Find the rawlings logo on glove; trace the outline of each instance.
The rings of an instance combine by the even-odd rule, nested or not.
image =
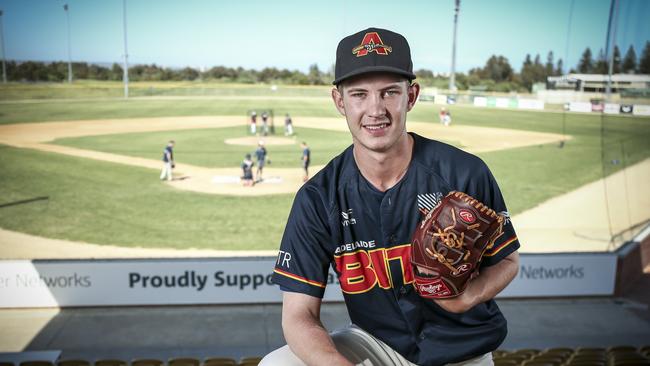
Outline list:
[[[504,217],[467,194],[460,192],[452,191],[432,210],[428,213],[416,230],[412,238],[411,253],[411,260],[416,289],[420,296],[428,298],[449,298],[462,294],[470,280],[478,274],[478,268],[484,252],[493,246],[498,237],[503,234]]]

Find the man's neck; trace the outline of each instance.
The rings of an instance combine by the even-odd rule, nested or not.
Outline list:
[[[356,163],[361,173],[374,187],[383,192],[389,189],[398,183],[406,173],[412,156],[412,150],[414,141],[412,136],[406,134],[390,151],[385,153],[375,152],[354,148],[353,152]]]

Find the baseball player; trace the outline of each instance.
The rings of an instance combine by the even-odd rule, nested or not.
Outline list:
[[[332,98],[337,109],[346,119],[354,143],[300,188],[295,198],[283,236],[272,280],[283,290],[282,326],[288,345],[273,351],[262,360],[261,365],[463,365],[492,365],[491,352],[499,347],[507,332],[506,321],[493,298],[512,281],[518,270],[518,241],[511,223],[507,219],[502,234],[484,254],[479,275],[472,279],[461,295],[447,299],[424,298],[415,291],[410,258],[411,238],[424,213],[429,212],[447,193],[455,190],[467,193],[499,212],[506,212],[506,207],[496,181],[483,161],[477,157],[449,145],[406,132],[406,116],[416,102],[421,87],[415,83],[409,45],[403,36],[385,29],[369,28],[345,38],[338,44]],[[330,265],[337,273],[352,325],[330,334],[321,324],[319,314]]]
[[[170,181],[173,179],[173,169],[175,166],[173,153],[173,149],[175,145],[175,140],[170,140],[164,149],[162,159],[163,163],[163,167],[161,172],[160,179]]]
[[[302,158],[301,156],[302,166],[304,171],[303,182],[305,182],[309,179],[309,175],[308,170],[310,163],[310,150],[306,142],[303,141],[301,144],[302,152]]]
[[[242,171],[242,175],[241,179],[244,186],[253,186],[254,182],[252,170],[254,165],[254,163],[252,160],[251,154],[246,154],[241,166]]]
[[[252,135],[255,135],[256,133],[256,127],[257,127],[256,123],[257,115],[256,111],[252,111],[251,115],[250,126],[250,131]]]
[[[289,136],[293,135],[293,127],[292,120],[289,113],[286,113],[285,120],[285,136]]]
[[[268,114],[265,110],[262,114],[262,132],[264,136],[267,136],[269,132],[268,121]]]
[[[265,147],[264,146],[264,142],[265,141],[261,140],[258,143],[258,147],[255,152],[256,159],[257,159],[256,182],[261,182],[263,179],[262,175],[264,166],[267,159],[267,151]]]

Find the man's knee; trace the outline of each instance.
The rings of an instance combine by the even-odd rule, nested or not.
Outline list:
[[[288,345],[286,345],[273,351],[265,356],[258,365],[259,366],[306,366],[291,350]]]

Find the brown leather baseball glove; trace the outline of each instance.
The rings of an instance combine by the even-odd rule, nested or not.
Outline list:
[[[470,280],[478,274],[478,268],[484,252],[493,245],[496,240],[503,232],[504,217],[472,197],[462,192],[452,191],[430,212],[418,226],[412,238],[411,260],[416,289],[420,296],[428,298],[450,298],[462,294]]]

